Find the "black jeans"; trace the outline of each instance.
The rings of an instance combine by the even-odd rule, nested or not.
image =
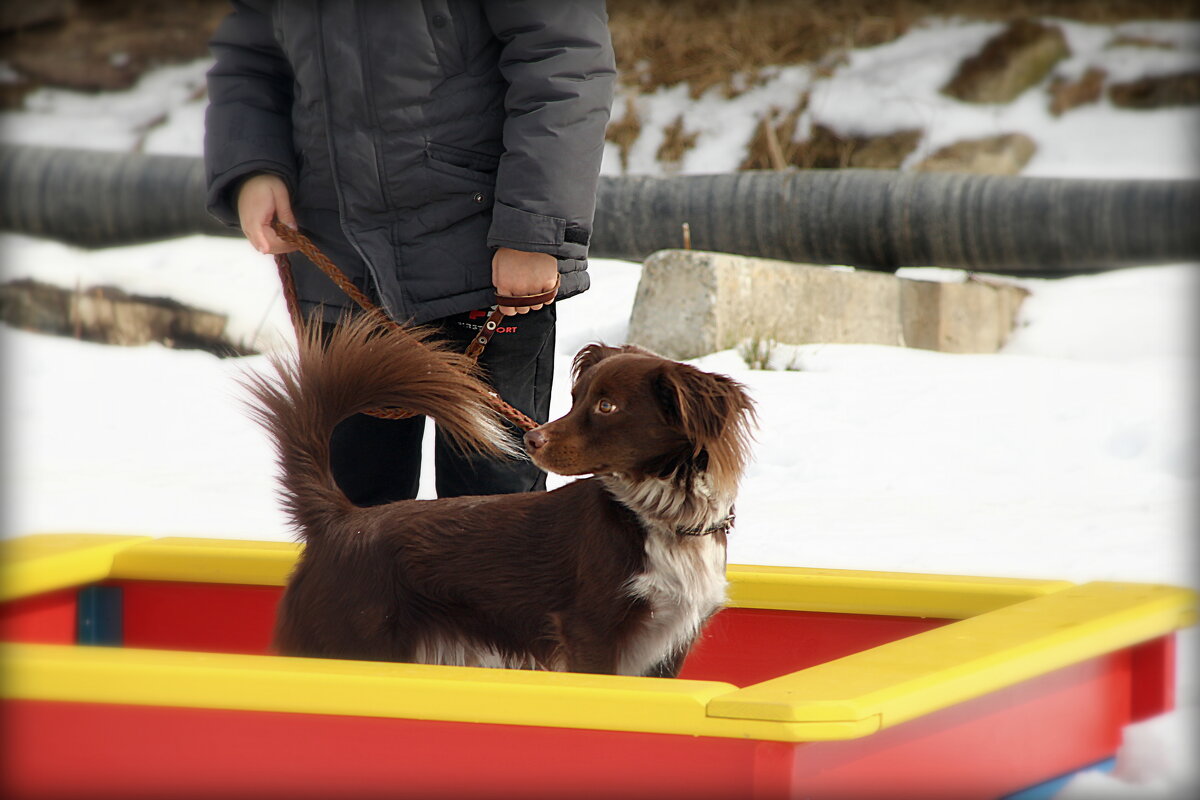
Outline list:
[[[394,420],[358,414],[337,425],[331,438],[330,462],[336,482],[351,501],[360,506],[378,505],[398,500],[416,498],[419,486],[425,417]],[[548,419],[554,362],[556,307],[552,305],[535,312],[505,318],[479,359],[487,380],[501,397],[537,422],[544,423]],[[528,461],[496,460],[457,452],[438,431],[435,446],[436,489],[438,497],[544,491],[547,475]],[[456,343],[461,352],[471,340],[487,315],[471,312],[430,323],[443,337]],[[521,431],[509,423],[514,436],[519,438]]]

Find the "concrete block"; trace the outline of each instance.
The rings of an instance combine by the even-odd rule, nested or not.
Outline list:
[[[790,344],[823,343],[850,343],[907,346],[951,352],[995,352],[1006,341],[1025,291],[1015,286],[971,280],[963,283],[939,283],[898,278],[891,274],[787,262],[701,251],[665,250],[653,254],[645,261],[630,320],[629,340],[668,357],[686,359],[729,348],[754,339]]]

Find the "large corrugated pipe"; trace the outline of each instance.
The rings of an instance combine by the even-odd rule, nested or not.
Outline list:
[[[1200,181],[1058,179],[863,170],[812,170],[792,172],[755,172],[664,178],[634,176],[601,178],[591,255],[639,260],[656,250],[683,246],[683,224],[687,223],[692,248],[787,260],[888,270],[908,265],[933,265],[1012,273],[1066,273],[1141,264],[1200,261]],[[13,230],[89,246],[112,245],[193,233],[240,234],[215,222],[203,211],[204,172],[200,159],[4,145],[0,147],[0,230]]]
[[[1011,273],[1088,271],[1130,265],[1200,260],[1200,181],[1059,179],[938,173],[904,173],[880,170],[811,170],[795,172],[749,172],[664,179],[633,176],[601,184],[593,245],[612,257],[638,259],[659,248],[680,246],[682,223],[688,223],[692,248],[811,263],[848,265],[877,269],[932,265]]]
[[[222,225],[205,211],[205,174],[202,160],[194,157],[165,156],[0,144],[0,230],[15,231],[91,247],[133,243],[196,233],[241,234]]]

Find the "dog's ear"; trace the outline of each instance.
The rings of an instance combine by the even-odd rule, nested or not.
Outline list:
[[[734,487],[746,464],[756,416],[753,402],[741,384],[727,376],[705,372],[685,364],[672,362],[665,365],[654,378],[654,391],[667,423],[674,426],[689,443],[690,454],[677,454],[675,465],[685,463],[693,469],[704,472],[715,487],[729,485]]]
[[[689,365],[677,363],[667,363],[654,379],[654,392],[668,422],[676,426],[693,444],[697,454],[724,434],[728,425],[737,423],[748,413],[752,413],[751,401],[740,384],[727,376],[705,372]]]
[[[572,378],[574,383],[586,371],[601,361],[613,355],[628,353],[647,355],[655,355],[649,351],[635,345],[624,345],[617,347],[609,346],[602,343],[592,343],[581,349],[575,356],[572,369]]]
[[[605,358],[616,353],[620,350],[600,343],[592,343],[581,349],[576,355],[573,362],[572,371],[573,380],[578,380],[580,375]]]

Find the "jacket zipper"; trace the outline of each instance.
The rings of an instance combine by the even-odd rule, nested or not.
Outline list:
[[[333,124],[329,100],[331,93],[325,54],[325,33],[322,15],[322,0],[312,0],[312,10],[317,39],[316,55],[319,61],[319,72],[323,80],[322,112],[324,117],[326,133],[326,143],[334,187],[338,203],[339,219],[343,234],[364,265],[370,278],[376,287],[381,286],[374,263],[368,258],[355,237],[348,228],[344,194],[341,188],[338,163],[333,142]],[[377,290],[376,294],[381,305],[389,317],[396,319],[400,318],[383,293]]]
[[[362,4],[355,2],[355,20],[360,52],[365,55],[359,59],[362,69],[363,95],[368,121],[372,128],[370,133],[372,146],[374,152],[380,193],[386,208],[390,209],[394,207],[390,193],[388,179],[379,137],[380,124],[373,89],[371,64],[372,60],[367,41],[363,34],[364,26],[361,12]]]

